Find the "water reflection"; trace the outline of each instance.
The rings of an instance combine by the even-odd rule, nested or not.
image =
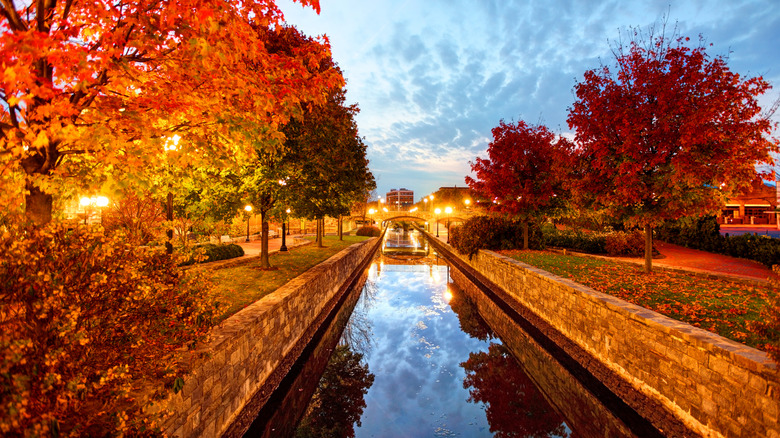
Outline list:
[[[366,286],[371,292],[367,301],[359,301],[354,316],[356,326],[350,321],[345,332],[364,355],[360,364],[353,360],[346,375],[340,359],[329,364],[297,433],[300,437],[321,436],[393,437],[568,436],[568,430],[561,418],[535,389],[516,362],[483,321],[474,307],[459,289],[449,282],[449,267],[423,244],[416,243],[415,251],[426,247],[426,255],[403,253],[401,241],[414,245],[413,232],[389,234],[388,241],[395,245],[389,255],[382,252],[370,269]],[[339,401],[325,401],[339,395],[325,395],[329,391],[346,392],[335,383],[340,376],[348,382],[356,378],[349,403],[338,409]],[[317,428],[312,425],[324,424],[326,418],[332,418],[330,426]],[[340,346],[350,352],[352,359],[360,356],[354,349]],[[353,420],[355,429],[345,428],[345,423]],[[363,411],[359,419],[353,419],[357,411]]]
[[[355,436],[354,425],[361,426],[360,418],[366,405],[364,396],[372,385],[374,380],[374,375],[368,371],[368,367],[363,361],[363,354],[355,353],[346,345],[338,345],[334,351],[308,407],[305,416],[298,427],[295,436],[299,438],[329,437],[338,438]]]

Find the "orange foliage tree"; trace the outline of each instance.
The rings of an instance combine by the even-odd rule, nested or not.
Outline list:
[[[579,147],[579,164],[574,182],[578,192],[590,198],[596,206],[609,209],[613,214],[645,229],[645,271],[652,271],[652,228],[664,220],[712,212],[723,205],[726,196],[744,189],[757,178],[756,163],[772,163],[770,152],[777,151],[777,141],[770,138],[772,124],[766,114],[762,114],[756,98],[771,88],[761,77],[745,78],[729,70],[725,57],[709,57],[702,43],[694,48],[687,47],[689,38],[668,39],[651,33],[648,44],[642,45],[638,34],[628,47],[617,47],[615,51],[616,64],[613,71],[607,66],[585,72],[583,81],[575,86],[576,100],[569,110],[568,125],[576,130],[576,141]]]
[[[306,68],[331,55],[326,42],[299,47],[293,54],[270,53],[265,43],[284,18],[272,0],[231,1],[219,0],[206,2],[194,0],[116,2],[108,1],[25,1],[3,0],[0,4],[0,57],[3,71],[0,84],[0,170],[4,186],[23,179],[24,189],[7,192],[17,194],[23,191],[27,218],[41,225],[51,219],[52,195],[67,194],[68,188],[84,188],[119,179],[124,183],[159,161],[166,141],[178,134],[189,164],[200,160],[238,162],[252,156],[255,148],[274,148],[283,137],[277,127],[301,112],[302,103],[323,101],[323,89],[342,83],[342,77],[335,71],[317,72]],[[318,0],[297,0],[318,10]]]

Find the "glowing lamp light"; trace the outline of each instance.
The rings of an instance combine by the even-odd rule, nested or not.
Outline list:
[[[254,208],[250,205],[246,205],[244,208],[245,211],[247,212],[251,212],[253,209]]]
[[[381,209],[385,212],[388,212],[388,209],[385,207],[384,207]]]
[[[377,213],[376,212],[376,210],[372,208],[373,209],[369,209],[368,213],[371,214]]]
[[[103,196],[98,196],[95,200],[95,204],[99,207],[104,207],[108,206],[109,202],[109,200],[107,197]]]
[[[445,208],[445,213],[448,214],[452,213],[453,210],[451,206],[450,208],[449,206]]]
[[[436,215],[441,214],[441,210],[440,208],[436,208],[434,211]]]
[[[470,205],[471,201],[468,199],[467,198],[464,202],[466,206]]]
[[[286,213],[288,214],[292,212],[291,211],[288,207],[288,209],[286,209]]]
[[[91,199],[88,197],[82,197],[80,200],[80,205],[85,206],[87,206],[91,204]]]
[[[451,292],[448,287],[443,293],[443,297],[444,301],[448,303],[452,300],[453,296],[452,292]]]

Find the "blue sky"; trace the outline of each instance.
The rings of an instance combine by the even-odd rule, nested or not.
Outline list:
[[[288,0],[278,0],[287,21],[309,35],[328,35],[334,58],[346,75],[349,103],[358,103],[362,111],[357,118],[360,134],[366,138],[371,169],[376,178],[380,196],[392,188],[403,187],[414,190],[416,200],[444,186],[465,186],[464,178],[470,171],[469,161],[485,153],[492,130],[501,120],[540,123],[561,134],[571,133],[566,123],[567,109],[574,101],[572,90],[585,71],[611,61],[610,42],[614,42],[630,27],[646,28],[669,15],[667,35],[677,26],[679,34],[695,38],[700,34],[713,46],[707,49],[710,55],[728,55],[730,69],[746,76],[763,76],[775,87],[760,101],[766,109],[780,94],[780,4],[778,0],[676,1],[494,0],[321,0],[321,15]]]

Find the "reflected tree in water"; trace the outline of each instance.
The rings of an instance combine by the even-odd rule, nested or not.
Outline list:
[[[368,312],[374,304],[378,291],[378,287],[375,281],[368,279],[365,284],[359,300],[351,316],[344,329],[341,337],[340,344],[346,345],[354,352],[364,355],[369,353],[372,347],[373,341],[373,334],[371,322],[368,318]]]
[[[296,437],[303,438],[324,437],[331,438],[355,437],[354,424],[361,425],[360,418],[366,405],[364,397],[374,382],[374,375],[368,371],[368,365],[362,362],[363,355],[359,353],[354,353],[346,345],[338,345],[331,356],[327,367],[320,380],[318,387],[296,432]]]
[[[492,331],[479,314],[476,307],[460,288],[453,283],[450,283],[448,288],[452,295],[452,297],[449,303],[453,311],[458,317],[461,330],[470,336],[479,340],[486,341],[495,337]]]
[[[486,415],[492,432],[498,437],[570,437],[563,423],[563,419],[559,413],[553,409],[529,377],[525,374],[507,348],[500,344],[491,343],[488,352],[470,353],[468,361],[460,364],[467,373],[462,386],[470,392],[469,402],[484,403],[486,407]]]

